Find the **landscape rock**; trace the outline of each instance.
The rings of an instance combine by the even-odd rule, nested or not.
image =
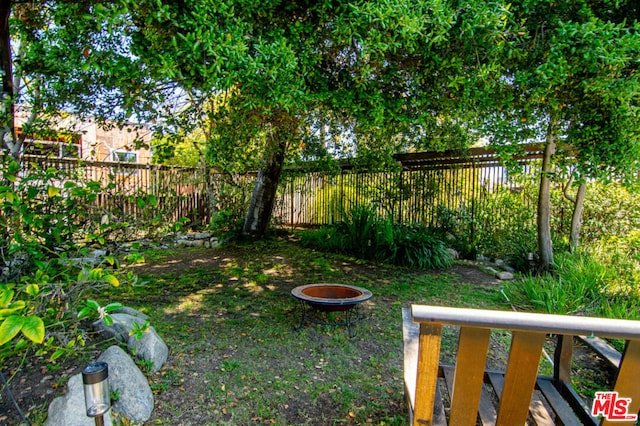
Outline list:
[[[205,248],[215,248],[221,245],[221,242],[215,237],[206,240],[204,244]]]
[[[142,319],[144,321],[148,320],[150,317],[147,315],[135,309],[125,306],[122,307],[112,312],[115,313],[120,313],[125,314]]]
[[[203,240],[178,240],[177,243],[178,246],[191,247],[201,247],[205,245],[205,241]]]
[[[145,377],[130,357],[118,346],[114,345],[105,350],[98,359],[99,362],[106,362],[109,366],[109,383],[111,394],[117,393],[118,399],[113,402],[112,409],[132,421],[138,423],[142,423],[146,421],[150,418],[154,405],[154,398],[148,382]]]
[[[86,409],[84,397],[84,392],[81,374],[76,374],[69,379],[67,386],[68,390],[66,394],[53,400],[49,406],[47,419],[44,424],[46,426],[94,426],[95,420],[86,415]],[[108,426],[112,425],[111,410],[103,416],[104,424]]]
[[[101,319],[93,323],[93,326],[99,331],[109,337],[113,337],[122,342],[128,342],[129,334],[133,329],[133,323],[135,322],[140,326],[144,325],[145,320],[129,314],[121,313],[113,313],[109,315],[113,321],[112,325],[106,325],[103,319]]]
[[[486,273],[490,275],[497,276],[497,274],[500,272],[494,268],[490,266],[482,265],[478,265],[479,269]]]
[[[105,324],[103,320],[98,320],[93,324],[96,328],[107,335],[127,344],[129,351],[139,359],[143,360],[150,364],[150,372],[154,373],[160,370],[168,358],[169,349],[165,342],[161,339],[153,327],[149,325],[148,330],[136,336],[134,322],[138,328],[143,327],[148,317],[144,314],[130,308],[121,308],[120,312],[126,311],[130,313],[114,313],[110,315],[114,323],[109,326]]]
[[[516,271],[515,268],[512,267],[505,264],[502,268],[503,269],[508,272],[513,273],[517,272]]]
[[[176,245],[179,247],[203,247],[207,248],[216,247],[220,244],[217,237],[214,237],[211,232],[191,232],[187,233],[181,233],[176,235]]]
[[[446,250],[450,257],[455,260],[459,259],[459,254],[455,249],[451,248],[447,248],[447,250]]]
[[[501,271],[495,275],[498,279],[503,280],[510,280],[514,279],[514,277],[513,273],[506,271]]]
[[[152,326],[149,326],[147,331],[141,334],[139,339],[135,334],[129,336],[127,344],[131,352],[139,359],[141,359],[149,363],[150,367],[150,372],[154,373],[160,370],[167,360],[169,352],[168,347],[160,337]]]
[[[208,232],[202,232],[198,233],[193,233],[187,234],[187,238],[194,240],[207,240],[211,238],[212,237],[212,233]]]

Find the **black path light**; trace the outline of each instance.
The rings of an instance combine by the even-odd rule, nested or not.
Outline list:
[[[86,366],[82,373],[84,388],[86,411],[87,417],[94,417],[96,426],[104,426],[103,416],[110,408],[110,395],[108,379],[108,364],[104,362],[97,362]]]

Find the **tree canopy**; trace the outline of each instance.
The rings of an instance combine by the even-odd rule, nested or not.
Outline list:
[[[298,158],[318,160],[347,154],[385,165],[394,153],[408,150],[466,148],[485,130],[497,146],[543,139],[571,150],[577,172],[586,177],[634,167],[637,156],[638,48],[638,7],[632,0],[576,1],[523,0],[509,3],[476,0],[292,1],[271,0],[257,3],[244,0],[129,0],[65,2],[52,0],[13,8],[13,24],[22,52],[17,63],[29,95],[24,98],[43,111],[66,110],[99,118],[154,120],[165,136],[164,154],[173,154],[167,136],[197,136],[197,151],[212,165],[230,173],[254,166],[261,169],[244,226],[244,233],[259,236],[265,234],[283,165]]]
[[[638,20],[638,5],[631,1],[558,1],[532,0],[513,3],[510,10],[517,26],[517,42],[511,45],[502,59],[505,71],[492,96],[484,97],[488,102],[484,117],[486,133],[492,136],[492,144],[510,149],[531,141],[544,141],[546,149],[538,205],[538,232],[540,259],[546,269],[553,263],[550,225],[549,188],[553,158],[556,165],[564,163],[565,173],[572,175],[579,184],[588,178],[633,177],[639,168],[640,148],[638,113],[640,86],[640,24]],[[581,205],[576,203],[577,212],[581,211]]]

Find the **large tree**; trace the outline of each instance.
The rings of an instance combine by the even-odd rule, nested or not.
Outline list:
[[[231,99],[217,110],[215,116],[219,137],[212,138],[210,149],[217,151],[216,143],[232,141],[237,150],[251,142],[261,145],[260,169],[244,225],[244,233],[262,237],[268,226],[282,168],[294,152],[310,149],[313,130],[324,135],[348,135],[350,144],[357,153],[376,152],[379,159],[410,146],[448,148],[455,144],[462,148],[468,141],[463,123],[476,87],[486,85],[499,76],[496,60],[507,36],[508,10],[500,2],[423,0],[419,1],[398,0],[353,2],[332,0],[290,2],[274,0],[256,3],[242,0],[216,1],[142,1],[124,0],[110,9],[131,18],[129,33],[133,55],[141,61],[156,81],[174,82],[188,93],[191,111],[221,92],[233,93]]]
[[[518,24],[517,39],[504,59],[505,73],[500,85],[486,98],[488,105],[485,122],[495,145],[506,147],[533,141],[542,141],[545,148],[541,171],[537,215],[539,260],[543,268],[548,269],[553,263],[551,227],[550,188],[554,165],[563,164],[578,184],[576,196],[570,198],[576,203],[572,225],[572,240],[576,245],[584,195],[584,179],[629,176],[638,170],[640,154],[640,126],[638,118],[638,102],[640,98],[640,25],[638,21],[638,6],[635,1],[531,0],[512,3],[511,11]]]

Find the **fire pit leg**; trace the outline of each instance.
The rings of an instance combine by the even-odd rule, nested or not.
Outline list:
[[[319,325],[334,327],[345,326],[347,329],[349,338],[354,338],[357,334],[355,324],[365,318],[364,317],[360,310],[360,306],[356,306],[346,311],[338,312],[324,311],[326,312],[319,311],[309,306],[305,302],[301,302],[299,306],[300,316],[300,320],[298,324],[293,326],[293,331],[300,331],[307,322]],[[337,319],[332,316],[335,315],[340,315],[341,317]],[[308,313],[313,311],[315,315]],[[324,317],[322,319],[318,317]]]
[[[359,305],[356,305],[352,310],[346,311],[346,318],[345,322],[347,327],[349,337],[352,338],[356,336],[357,334],[353,325],[358,322],[365,318],[361,313]]]
[[[307,318],[306,313],[306,304],[303,300],[299,302],[299,307],[300,313],[301,315],[300,322],[296,327],[294,324],[293,330],[295,331],[299,331],[303,326],[306,321]]]
[[[357,312],[358,307],[357,305],[354,309],[346,311],[346,324],[348,332],[348,336],[351,338],[355,337],[356,334],[354,329],[352,325],[353,323],[352,318],[353,312]],[[356,317],[357,319],[357,314]]]

